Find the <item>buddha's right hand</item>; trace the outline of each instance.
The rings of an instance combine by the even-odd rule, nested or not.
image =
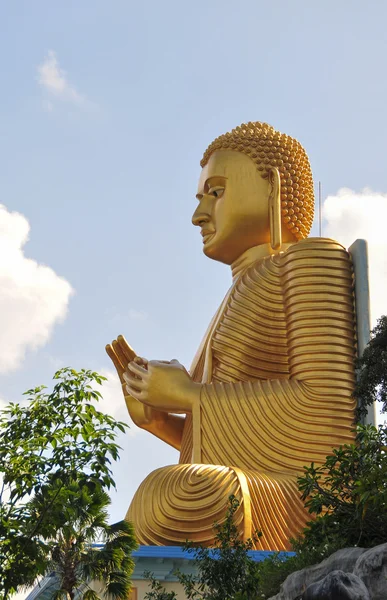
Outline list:
[[[124,380],[123,375],[130,361],[134,361],[144,367],[143,359],[136,356],[134,351],[123,336],[119,335],[116,340],[113,340],[111,344],[106,345],[106,351],[113,363],[115,367],[121,383],[123,393],[130,417],[137,426],[142,427],[155,421],[159,417],[158,412],[142,403],[129,394],[126,388],[126,384]]]

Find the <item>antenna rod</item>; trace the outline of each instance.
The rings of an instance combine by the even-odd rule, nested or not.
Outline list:
[[[320,180],[318,184],[319,205],[319,237],[322,237],[322,188]]]

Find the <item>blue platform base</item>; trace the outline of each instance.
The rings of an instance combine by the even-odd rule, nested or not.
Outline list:
[[[195,574],[197,569],[194,563],[195,557],[195,552],[188,551],[179,546],[149,546],[141,545],[132,555],[135,562],[135,569],[133,575],[133,580],[139,580],[146,579],[143,572],[150,571],[158,581],[177,581],[176,575],[173,573],[177,570],[185,574]],[[258,562],[262,561],[274,553],[270,551],[249,551],[248,554],[254,561]],[[286,557],[294,555],[294,552],[281,552],[282,556]]]

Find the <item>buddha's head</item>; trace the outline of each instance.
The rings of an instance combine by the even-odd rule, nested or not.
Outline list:
[[[308,236],[313,221],[314,205],[313,180],[309,161],[305,151],[298,141],[277,131],[269,125],[261,122],[255,122],[242,125],[219,137],[208,147],[201,162],[202,169],[197,193],[198,205],[192,218],[193,224],[201,227],[203,238],[203,251],[209,257],[229,265],[251,247],[267,243],[274,253],[279,250],[282,243],[291,243]]]

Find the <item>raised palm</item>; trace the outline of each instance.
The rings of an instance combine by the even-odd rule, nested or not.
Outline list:
[[[124,378],[124,374],[127,370],[129,363],[133,361],[147,369],[147,361],[137,356],[132,347],[127,342],[123,335],[119,335],[111,344],[106,345],[105,350],[112,361],[115,367],[121,383],[123,393],[129,414],[134,423],[140,426],[151,423],[155,417],[155,411],[151,408],[145,405],[128,393]]]

